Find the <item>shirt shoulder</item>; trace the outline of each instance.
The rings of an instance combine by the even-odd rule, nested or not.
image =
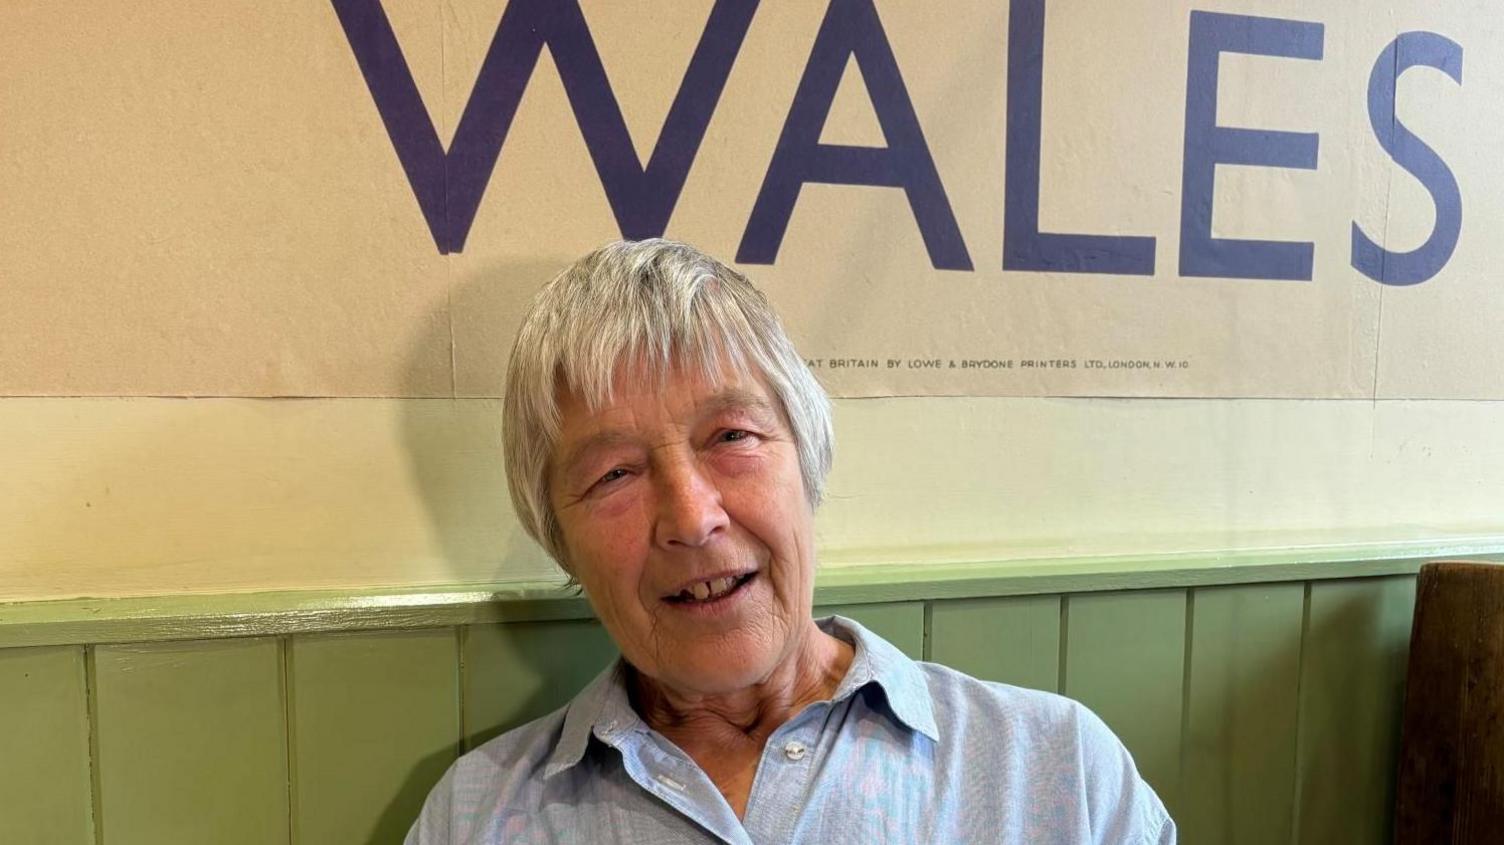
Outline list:
[[[429,794],[419,817],[408,834],[405,845],[444,845],[474,841],[481,829],[508,815],[527,812],[539,796],[545,768],[559,741],[568,706],[495,737],[465,754],[455,761]]]
[[[1109,727],[1084,704],[1057,694],[977,679],[951,668],[931,663],[918,663],[929,688],[942,747],[959,756],[974,771],[1002,772],[1012,783],[1027,782],[1039,790],[1053,793],[1070,792],[1079,798],[1094,841],[1116,843],[1174,843],[1175,828],[1157,794],[1141,776],[1130,753]]]

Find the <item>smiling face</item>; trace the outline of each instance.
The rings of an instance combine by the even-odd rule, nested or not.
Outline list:
[[[627,661],[646,677],[681,693],[724,695],[760,683],[798,652],[810,627],[814,567],[812,513],[802,482],[796,449],[782,412],[759,379],[727,372],[717,382],[676,369],[663,384],[633,368],[623,368],[615,381],[612,401],[595,411],[573,393],[560,396],[561,427],[550,469],[550,499],[563,535],[568,565]]]

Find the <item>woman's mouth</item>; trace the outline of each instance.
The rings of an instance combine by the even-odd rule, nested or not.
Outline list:
[[[731,597],[756,576],[756,571],[740,575],[726,576],[693,583],[687,586],[677,594],[665,597],[665,602],[688,607],[701,607],[715,604]]]

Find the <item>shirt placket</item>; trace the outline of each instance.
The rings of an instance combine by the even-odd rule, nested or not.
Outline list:
[[[702,770],[679,754],[669,752],[645,731],[632,731],[624,736],[600,737],[621,752],[625,771],[636,784],[729,845],[753,845],[747,833],[720,793]]]
[[[791,842],[799,821],[820,750],[818,746],[829,706],[822,703],[811,707],[794,720],[774,732],[765,746],[747,806],[743,824],[753,842],[762,845]]]

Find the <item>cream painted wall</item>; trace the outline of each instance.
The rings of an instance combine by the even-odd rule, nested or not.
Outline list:
[[[829,499],[818,520],[825,564],[1020,559],[1387,542],[1423,538],[1504,535],[1504,402],[905,398],[838,401],[838,456]],[[0,399],[0,600],[230,591],[478,583],[554,578],[552,566],[518,530],[505,497],[495,400],[402,399]]]

